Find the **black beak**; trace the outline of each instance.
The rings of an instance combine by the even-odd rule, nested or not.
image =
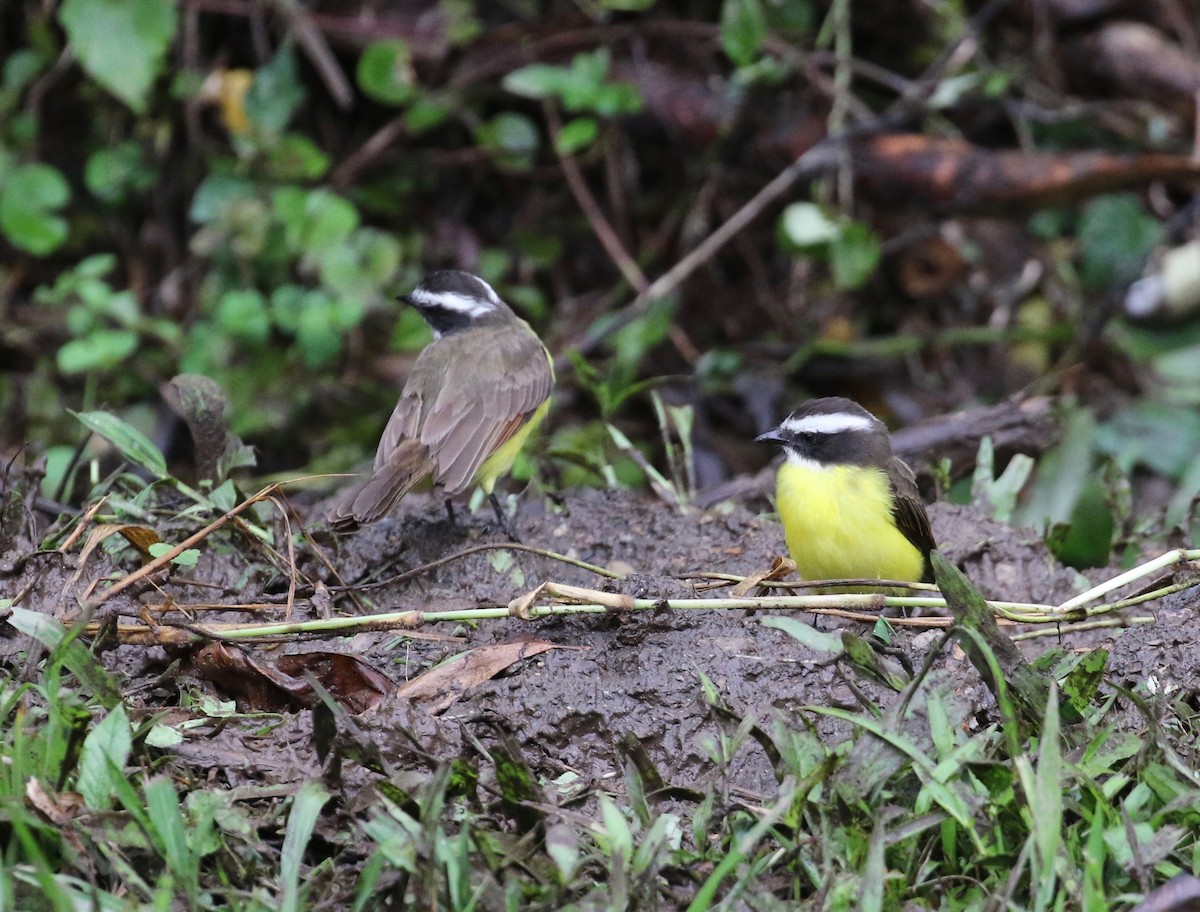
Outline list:
[[[413,301],[411,295],[405,294],[398,296],[398,300],[403,303],[414,306]]]
[[[756,442],[767,442],[772,443],[783,444],[787,441],[780,432],[778,428],[774,428],[754,438]]]

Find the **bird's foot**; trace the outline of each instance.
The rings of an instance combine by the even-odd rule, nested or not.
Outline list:
[[[495,513],[498,524],[500,528],[509,540],[516,543],[520,543],[520,540],[512,526],[508,518],[505,514],[497,497],[494,493],[489,493],[488,497]]]

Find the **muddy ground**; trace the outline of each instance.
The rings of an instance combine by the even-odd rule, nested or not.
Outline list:
[[[628,760],[650,764],[664,787],[690,788],[717,774],[711,746],[740,719],[752,715],[767,729],[779,717],[796,726],[804,705],[861,708],[863,696],[887,708],[896,693],[761,622],[766,611],[659,610],[429,625],[414,640],[390,630],[344,637],[296,638],[246,648],[245,654],[270,667],[281,654],[321,650],[353,654],[400,686],[462,651],[526,637],[556,646],[513,664],[464,693],[438,715],[429,706],[389,695],[368,711],[338,717],[337,752],[392,775],[497,746],[519,754],[538,778],[576,792],[599,786],[621,792]],[[476,553],[405,581],[376,588],[360,588],[478,544],[504,542],[486,508],[451,525],[440,504],[412,499],[397,517],[349,535],[313,534],[329,565],[303,546],[296,556],[298,570],[330,591],[297,590],[295,619],[360,611],[330,571],[331,566],[370,611],[443,610],[505,604],[547,580],[647,597],[687,597],[695,594],[680,577],[695,570],[746,574],[765,569],[784,548],[781,528],[762,503],[738,503],[682,514],[634,492],[579,491],[557,503],[528,496],[516,523],[523,542],[628,574],[627,581],[608,580],[584,569],[516,549]],[[1025,642],[1022,647],[1031,658],[1050,649],[1109,648],[1108,681],[1145,692],[1148,680],[1164,698],[1152,699],[1163,730],[1174,731],[1196,706],[1200,682],[1200,590],[1193,589],[1149,606],[1158,623]],[[267,721],[194,727],[172,751],[177,763],[199,779],[231,785],[283,786],[323,773],[310,710],[293,706]],[[1014,601],[1058,602],[1080,590],[1081,576],[1055,563],[1036,534],[999,524],[970,509],[938,504],[929,511],[941,548],[987,595]],[[262,709],[232,673],[206,672],[191,650],[123,644],[103,653],[134,703],[148,714],[166,709],[168,723],[195,717],[202,697],[238,698],[240,710]],[[129,620],[169,594],[177,603],[281,601],[287,580],[244,549],[208,548],[191,576],[210,587],[187,585],[182,575],[110,604]],[[78,561],[50,554],[21,563],[9,556],[4,566],[10,593],[29,587],[23,606],[62,615]],[[940,648],[929,681],[954,693],[960,724],[972,728],[992,721],[993,700],[961,650]],[[769,757],[748,738],[721,774],[725,789],[750,796],[770,791],[776,781]],[[894,641],[897,653],[918,669],[941,633],[900,627]],[[1122,728],[1143,731],[1148,723],[1130,701],[1117,699],[1110,719]],[[807,716],[829,742],[848,738],[851,729],[827,717]],[[356,761],[339,767],[351,792],[374,779]],[[823,629],[868,632],[867,624],[807,616]],[[111,568],[97,549],[74,587]],[[711,681],[727,711],[711,709],[700,676]],[[189,622],[246,618],[204,610]],[[28,643],[18,636],[6,642],[10,659]],[[1116,575],[1116,569],[1088,572],[1093,581]],[[255,619],[280,619],[283,605]],[[120,571],[137,566],[125,558]]]

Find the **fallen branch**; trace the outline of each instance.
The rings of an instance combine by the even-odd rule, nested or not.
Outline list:
[[[117,638],[124,643],[184,645],[209,640],[240,641],[319,635],[350,635],[361,632],[386,630],[412,636],[423,626],[445,622],[476,622],[509,617],[531,620],[550,616],[651,611],[775,610],[805,612],[871,624],[877,622],[883,609],[946,611],[946,600],[939,595],[892,595],[881,592],[826,594],[747,596],[719,598],[635,598],[629,595],[551,582],[545,583],[504,605],[437,611],[408,610],[291,622],[199,624],[192,621],[118,625]],[[1120,600],[1088,605],[1120,588],[1170,566],[1200,560],[1200,549],[1172,551],[1096,586],[1059,605],[991,600],[983,602],[1002,625],[1054,625],[1045,630],[1017,634],[1016,639],[1155,622],[1152,616],[1096,618],[1199,586],[1200,578],[1170,583]],[[951,626],[953,618],[933,615],[920,617],[888,616],[889,625],[928,628]],[[505,544],[475,546],[441,562],[492,548],[522,550],[563,559],[558,555],[528,546]],[[788,585],[869,585],[898,588],[898,582],[856,579]],[[729,574],[693,574],[693,578],[717,578],[732,584],[743,579]],[[207,605],[190,607],[231,610],[259,608],[246,605]],[[100,625],[91,623],[85,632],[95,636]],[[609,577],[618,574],[584,565]],[[760,585],[777,585],[775,581],[763,580]]]

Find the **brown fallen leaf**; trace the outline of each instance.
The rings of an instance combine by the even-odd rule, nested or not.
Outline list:
[[[281,655],[275,665],[281,672],[303,680],[306,672],[310,672],[333,697],[350,712],[359,713],[377,705],[394,691],[395,685],[393,680],[368,663],[354,656],[342,653],[321,651]]]
[[[138,551],[144,562],[148,562],[154,558],[150,551],[150,546],[161,542],[157,532],[149,527],[137,525],[121,525],[114,528]]]
[[[350,712],[360,713],[379,704],[394,688],[394,683],[371,665],[356,657],[340,653],[319,651],[281,656],[274,664],[257,659],[243,650],[215,641],[198,650],[191,656],[189,667],[192,672],[214,683],[237,700],[240,709],[273,712],[289,711],[313,706],[318,700],[304,673],[309,672]]]
[[[1135,907],[1129,912],[1200,912],[1200,879],[1188,873],[1180,873],[1150,893]]]
[[[468,690],[488,680],[515,663],[554,648],[566,648],[556,644],[528,637],[493,645],[478,647],[450,659],[401,686],[396,695],[415,702],[428,701],[424,708],[431,714],[438,714],[448,708]]]
[[[777,556],[770,567],[747,576],[731,591],[731,598],[739,598],[746,595],[764,581],[776,581],[784,578],[796,569],[796,563],[789,558]]]
[[[856,172],[877,204],[905,207],[935,204],[947,209],[986,211],[1035,209],[1074,201],[1159,180],[1200,183],[1200,163],[1183,156],[1161,154],[1115,155],[1098,152],[1074,153],[1049,153],[986,149],[954,138],[933,138],[917,134],[892,134],[867,138],[850,146]]]
[[[57,826],[63,827],[82,814],[90,813],[81,795],[76,792],[60,792],[52,795],[46,791],[38,777],[31,777],[26,783],[26,797],[30,804],[40,812],[48,820]]]

